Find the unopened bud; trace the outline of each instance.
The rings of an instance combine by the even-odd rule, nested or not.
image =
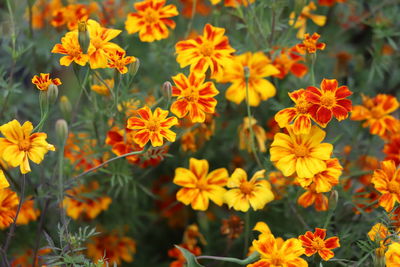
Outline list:
[[[39,99],[40,105],[42,109],[46,109],[48,105],[48,92],[46,91],[40,91],[39,95]]]
[[[164,83],[162,87],[162,94],[166,99],[170,99],[172,96],[172,86],[170,82],[168,81],[164,82]]]
[[[87,29],[87,22],[85,21],[79,21],[78,24],[78,41],[80,46],[83,53],[86,54],[89,46],[90,44],[90,37],[89,33]]]
[[[58,87],[54,84],[50,84],[48,88],[47,93],[48,103],[50,104],[54,104],[56,102],[58,95]]]
[[[135,76],[140,66],[140,61],[137,57],[136,60],[129,65],[129,70],[128,68],[129,75],[133,77],[134,76]]]
[[[69,121],[71,117],[72,110],[72,106],[68,98],[69,97],[63,96],[60,99],[60,109],[65,119]]]
[[[335,210],[337,206],[338,200],[338,196],[339,198],[337,190],[333,190],[330,192],[329,201],[329,210]]]
[[[68,126],[67,122],[63,119],[60,119],[56,121],[55,128],[56,132],[57,140],[59,144],[64,144],[68,136]]]
[[[245,66],[244,69],[244,75],[247,81],[248,81],[248,80],[250,77],[250,70],[248,66]]]

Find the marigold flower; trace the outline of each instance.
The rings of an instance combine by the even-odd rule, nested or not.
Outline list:
[[[260,260],[252,264],[247,265],[247,267],[287,266],[305,267],[308,266],[307,262],[303,259],[299,257],[304,253],[304,249],[301,244],[299,240],[295,238],[291,238],[285,241],[281,238],[275,238],[272,234],[264,233],[259,236],[259,240],[254,240],[252,244],[256,251],[260,253]]]
[[[235,239],[239,238],[243,231],[244,227],[244,222],[240,217],[235,215],[231,215],[228,219],[224,219],[222,220],[222,224],[220,229],[222,234],[227,236],[227,238],[231,239]]]
[[[220,207],[223,203],[223,196],[227,190],[223,188],[227,183],[229,175],[227,170],[224,168],[220,168],[208,173],[209,169],[209,165],[207,159],[199,160],[194,158],[190,158],[189,165],[189,169],[183,168],[177,168],[175,171],[175,175],[173,182],[178,185],[184,187],[179,190],[176,196],[177,200],[187,205],[191,204],[191,207],[195,210],[207,210],[209,203],[209,198]]]
[[[350,112],[352,108],[352,104],[351,100],[345,98],[352,94],[352,93],[347,86],[342,86],[338,87],[338,82],[334,79],[323,79],[320,85],[321,89],[311,86],[308,87],[306,93],[306,100],[313,104],[310,108],[309,112],[315,121],[324,128],[329,122],[333,116],[339,121],[346,119],[348,116],[348,112]]]
[[[139,117],[133,117],[129,118],[127,124],[127,128],[136,131],[133,135],[133,141],[139,145],[140,147],[144,147],[148,142],[150,140],[153,147],[155,147],[163,145],[163,138],[166,138],[169,142],[174,142],[177,134],[168,129],[179,123],[176,117],[167,117],[169,112],[158,107],[153,113],[147,105],[143,108],[137,110]]]
[[[399,267],[400,265],[400,243],[394,242],[393,243],[389,245],[388,249],[385,254],[386,266],[389,267]]]
[[[187,78],[182,72],[172,78],[176,86],[172,86],[172,96],[178,96],[177,100],[171,105],[171,112],[178,116],[178,118],[183,118],[188,114],[189,118],[192,123],[200,122],[204,122],[206,118],[206,113],[211,114],[215,112],[215,108],[217,104],[217,100],[214,98],[219,92],[215,87],[214,82],[205,82],[205,74],[192,72]]]
[[[265,205],[273,200],[274,196],[271,190],[271,186],[269,182],[262,179],[265,175],[265,170],[261,170],[256,172],[253,176],[250,181],[247,181],[247,174],[244,170],[240,168],[236,168],[232,175],[228,180],[227,187],[231,189],[226,192],[224,196],[224,201],[228,204],[229,208],[233,208],[238,211],[247,212],[251,206],[255,210],[262,209]]]
[[[53,12],[61,8],[62,6],[62,1],[60,0],[53,0],[49,2],[46,0],[37,0],[39,1],[35,1],[34,5],[32,7],[32,25],[34,29],[40,29],[47,25],[52,18],[52,16]]]
[[[80,4],[71,4],[53,11],[52,16],[51,25],[54,27],[60,27],[66,24],[70,31],[77,29],[79,21],[85,21],[89,18],[90,14],[94,13],[98,8],[97,3],[92,3],[88,5]]]
[[[56,85],[57,86],[62,84],[59,78],[51,79],[50,78],[50,74],[40,73],[40,76],[36,75],[32,78],[32,83],[35,84],[38,89],[42,91],[47,91],[48,87],[52,84]]]
[[[337,3],[343,3],[347,1],[348,0],[318,0],[318,5],[325,6],[332,6]]]
[[[311,178],[316,174],[325,170],[326,168],[326,163],[325,161],[329,159],[333,149],[332,145],[328,143],[320,143],[325,137],[325,132],[318,127],[318,126],[313,125],[308,135],[300,134],[302,135],[295,135],[292,126],[287,126],[288,134],[280,133],[276,134],[270,149],[271,159],[279,170],[287,177],[296,173],[299,178]]]
[[[31,221],[36,221],[40,214],[40,210],[36,209],[34,206],[34,199],[30,198],[32,197],[27,197],[27,198],[23,203],[17,219],[17,224],[20,225],[25,225],[29,223]]]
[[[9,188],[5,188],[0,190],[0,229],[4,229],[8,227],[13,221],[16,215],[17,207],[19,203],[19,199],[16,193],[10,189]]]
[[[56,44],[53,48],[51,52],[66,55],[60,58],[60,65],[69,66],[73,62],[82,66],[86,65],[86,64],[89,59],[88,55],[84,54],[79,44],[78,37],[78,31],[72,32],[67,32],[64,37],[61,38],[61,44]]]
[[[35,133],[31,134],[33,129],[32,123],[28,121],[22,125],[16,120],[11,121],[0,126],[0,130],[5,138],[0,138],[0,156],[12,167],[20,166],[20,170],[23,175],[31,171],[29,163],[29,159],[35,163],[40,164],[49,150],[55,151],[55,147],[46,141],[47,135],[46,133]]]
[[[137,60],[134,56],[129,56],[125,57],[126,53],[124,50],[110,50],[112,51],[107,54],[108,60],[107,67],[117,69],[121,74],[125,74],[128,72],[128,68],[125,66],[132,63],[136,61]]]
[[[304,61],[304,57],[300,55],[298,50],[295,46],[291,48],[283,48],[277,56],[273,59],[273,65],[281,72],[272,76],[282,79],[285,78],[290,71],[294,76],[301,78],[308,72],[308,67],[304,64],[299,62]]]
[[[195,38],[178,42],[175,46],[175,48],[177,55],[177,61],[182,69],[190,64],[190,72],[205,73],[210,67],[211,75],[214,78],[220,76],[222,72],[224,61],[232,59],[231,54],[236,51],[230,46],[228,37],[224,35],[225,29],[206,24],[203,31],[203,35]]]
[[[307,20],[310,19],[316,24],[319,26],[324,26],[326,22],[326,16],[312,14],[311,12],[316,10],[317,8],[314,2],[310,2],[307,6],[304,6],[298,18],[296,20],[295,16],[295,12],[292,12],[290,15],[289,25],[294,25],[294,29],[299,29],[297,34],[297,38],[301,39],[304,35],[306,31]]]
[[[384,240],[390,235],[389,231],[387,227],[381,223],[376,223],[367,234],[371,241],[379,241]]]
[[[326,229],[315,228],[315,232],[308,231],[303,235],[299,235],[299,239],[302,243],[302,245],[305,249],[305,254],[309,257],[317,253],[318,253],[321,258],[325,261],[327,261],[333,257],[334,257],[334,252],[330,251],[340,246],[338,237],[331,237],[325,240],[326,234]]]
[[[10,186],[8,181],[4,174],[3,170],[0,170],[0,190],[6,188]]]
[[[170,18],[178,15],[179,14],[175,5],[165,5],[166,1],[164,0],[147,0],[135,3],[134,6],[137,11],[136,13],[129,13],[127,19],[125,23],[125,28],[129,34],[133,34],[139,31],[139,37],[142,42],[150,42],[167,38],[169,35],[168,27],[174,29],[176,25],[174,21]]]
[[[239,149],[244,150],[246,149],[249,153],[252,151],[251,140],[250,128],[252,128],[256,140],[252,140],[257,142],[257,146],[260,152],[266,152],[266,147],[265,143],[267,139],[265,130],[260,126],[257,124],[257,120],[252,117],[251,118],[247,117],[243,117],[243,123],[238,127],[239,137]]]
[[[109,90],[114,88],[114,79],[105,79],[104,82],[106,84],[104,84],[100,82],[100,84],[93,84],[90,89],[101,95],[109,96],[111,92]]]
[[[386,137],[390,133],[397,133],[400,129],[400,122],[395,118],[389,114],[395,111],[399,108],[399,103],[395,97],[390,95],[384,94],[377,94],[374,98],[370,98],[366,96],[362,95],[363,105],[354,106],[352,112],[351,119],[356,121],[361,120],[366,120],[362,125],[364,127],[370,127],[370,133],[378,135],[382,137]]]
[[[327,197],[322,193],[317,193],[313,187],[314,186],[312,186],[298,198],[297,203],[301,206],[305,208],[306,208],[314,204],[316,212],[317,211],[324,211],[328,210],[328,208],[329,202]]]
[[[114,127],[108,131],[106,138],[105,143],[112,146],[112,152],[118,156],[119,156],[135,151],[139,151],[143,149],[133,142],[134,131],[127,129],[119,129],[118,127]],[[125,158],[132,163],[139,163],[140,159],[139,155],[132,155]]]
[[[103,234],[92,238],[90,243],[87,244],[87,255],[94,261],[96,261],[104,258],[107,259],[108,263],[113,264],[120,265],[123,261],[129,263],[133,261],[133,256],[136,252],[136,243],[131,237],[121,236],[115,232],[111,232],[113,233]]]
[[[318,33],[313,33],[313,35],[311,37],[310,34],[306,33],[301,44],[297,44],[296,46],[299,50],[300,52],[305,53],[307,52],[311,54],[312,53],[316,53],[317,50],[324,50],[326,45],[325,43],[318,43],[318,38],[319,40],[320,36]]]
[[[184,17],[191,18],[193,15],[193,4],[195,4],[195,14],[199,14],[203,16],[205,16],[209,14],[211,10],[211,8],[207,5],[205,4],[205,0],[195,0],[197,1],[191,0],[180,0],[183,6],[182,9],[182,14]]]
[[[284,109],[275,114],[275,119],[281,128],[283,128],[289,125],[293,122],[293,130],[295,134],[308,134],[310,131],[312,123],[311,122],[311,115],[308,110],[311,108],[312,104],[306,100],[306,90],[300,89],[295,91],[288,94],[294,103],[295,101],[295,107],[289,108]]]
[[[395,162],[391,160],[387,161],[383,161],[381,164],[381,169],[375,170],[372,178],[371,183],[374,184],[375,189],[382,194],[379,200],[379,205],[383,207],[389,213],[394,207],[397,202],[400,202],[400,169],[396,167]]]
[[[273,186],[272,185],[272,190],[274,194],[274,199],[278,200],[283,198],[286,194],[286,189],[291,183],[292,185],[292,181],[291,179],[287,179],[280,171],[273,171],[268,174],[268,180]]]
[[[255,2],[255,0],[224,0],[224,6],[228,7],[232,7],[234,8],[238,7],[242,5],[246,7],[250,4]],[[223,0],[211,0],[209,1],[213,4],[211,5],[216,5],[220,3]]]
[[[264,78],[269,76],[278,74],[280,71],[274,66],[269,58],[262,52],[252,53],[249,52],[238,56],[234,56],[233,62],[225,65],[223,76],[217,78],[221,82],[228,82],[232,83],[225,93],[225,97],[230,101],[239,104],[248,97],[249,104],[252,106],[258,106],[262,100],[264,101],[276,95],[276,89],[274,85]]]
[[[339,183],[339,177],[341,176],[343,167],[340,164],[338,158],[333,158],[335,159],[330,159],[326,160],[326,169],[323,171],[316,174],[311,178],[304,178],[306,177],[301,178],[297,177],[296,180],[303,188],[307,189],[311,183],[315,183],[315,191],[318,193],[327,192],[331,191],[332,187]]]
[[[100,186],[97,181],[92,181],[86,186],[82,184],[78,186],[66,191],[66,196],[63,201],[63,207],[65,208],[67,215],[76,220],[81,216],[88,219],[93,219],[97,217],[103,210],[107,210],[113,199],[105,195],[93,197],[85,197],[85,194],[93,193],[94,191],[98,190]]]
[[[17,255],[13,255],[13,259],[11,262],[11,267],[27,267],[32,266],[33,262],[33,258],[34,250],[32,249],[28,249],[22,254]],[[35,261],[35,266],[44,266],[45,262],[44,261],[43,256],[52,252],[53,251],[49,248],[44,248],[38,250]]]
[[[398,165],[400,164],[400,132],[399,134],[392,136],[387,144],[384,145],[384,147],[383,151],[386,155],[385,160],[393,160],[397,166]]]

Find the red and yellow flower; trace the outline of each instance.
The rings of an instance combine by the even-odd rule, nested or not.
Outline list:
[[[215,87],[214,82],[205,82],[205,74],[192,72],[187,78],[182,72],[172,78],[175,84],[172,88],[172,96],[176,96],[177,100],[171,105],[171,112],[178,116],[178,118],[182,118],[187,115],[192,123],[200,122],[204,122],[206,118],[206,113],[211,114],[215,112],[215,108],[217,104],[217,100],[214,98],[219,92]]]
[[[316,24],[319,26],[324,26],[326,22],[326,16],[313,14],[311,12],[316,10],[317,8],[314,2],[310,2],[307,6],[304,6],[300,14],[297,18],[295,12],[292,12],[290,15],[289,25],[293,25],[294,29],[299,29],[297,33],[297,38],[301,39],[304,35],[306,31],[307,21],[309,19],[310,19]]]
[[[304,57],[300,55],[298,50],[295,46],[291,48],[283,48],[277,56],[276,55],[273,61],[273,65],[281,72],[272,76],[282,79],[287,76],[290,71],[295,77],[301,78],[308,72],[308,68],[305,64],[301,63],[304,59]]]
[[[203,16],[204,16],[208,15],[211,11],[211,7],[205,4],[205,0],[195,0],[197,1],[191,0],[180,0],[183,6],[182,9],[182,13],[181,13],[184,17],[191,18],[193,15],[193,6],[195,3],[195,13],[196,15],[199,14]]]
[[[153,147],[161,146],[164,143],[163,138],[164,138],[171,142],[175,142],[176,134],[169,129],[173,126],[178,124],[178,121],[176,117],[167,117],[169,112],[158,107],[153,113],[147,105],[143,108],[137,110],[138,117],[131,117],[128,119],[127,126],[128,129],[134,130],[134,133],[132,135],[133,141],[143,148],[150,140]]]
[[[385,254],[386,266],[389,267],[399,267],[400,265],[400,243],[394,242],[393,243],[389,245],[388,249]]]
[[[193,72],[204,73],[210,68],[212,78],[219,77],[223,72],[223,65],[226,60],[231,60],[232,58],[231,54],[236,51],[230,46],[228,37],[224,35],[225,33],[225,29],[206,24],[203,31],[203,35],[195,38],[178,42],[175,46],[175,48],[177,55],[177,61],[182,69],[190,64],[190,71]]]
[[[135,3],[134,6],[137,11],[136,13],[129,13],[127,19],[125,23],[125,28],[129,34],[133,34],[139,32],[139,37],[142,42],[150,42],[167,38],[169,35],[168,27],[174,29],[176,25],[174,21],[170,18],[178,15],[177,9],[175,5],[166,5],[165,7],[166,0],[147,0]]]
[[[69,66],[73,62],[82,66],[86,65],[89,59],[88,55],[83,53],[78,40],[78,34],[77,30],[72,32],[67,32],[64,37],[61,38],[61,44],[56,44],[53,48],[51,52],[66,55],[60,58],[60,65]]]
[[[117,70],[122,74],[126,74],[128,72],[128,68],[126,66],[136,61],[137,60],[135,57],[131,56],[126,56],[125,57],[126,53],[124,50],[110,50],[112,51],[107,54],[108,60],[107,67],[111,68],[115,68]]]
[[[189,165],[189,169],[183,168],[177,168],[175,171],[175,175],[173,182],[178,185],[184,187],[177,192],[177,200],[187,205],[191,204],[191,207],[195,210],[207,210],[209,205],[209,199],[219,206],[223,205],[223,197],[226,191],[224,187],[228,180],[229,175],[227,170],[224,168],[217,169],[209,173],[209,165],[207,160],[199,160],[194,158],[190,158]]]
[[[328,210],[329,201],[327,197],[322,193],[318,193],[316,192],[313,184],[311,184],[311,186],[298,198],[297,203],[301,206],[305,208],[310,207],[308,206],[314,205],[316,211],[324,211]]]
[[[19,199],[16,193],[10,189],[8,188],[3,188],[5,189],[0,189],[0,229],[4,229],[8,227],[13,221],[16,215],[17,207],[19,203]]]
[[[52,84],[56,85],[57,86],[62,84],[59,78],[52,79],[50,78],[50,74],[40,73],[40,76],[36,75],[32,78],[32,83],[35,84],[38,89],[42,91],[47,91],[49,86]]]
[[[385,154],[386,155],[385,160],[393,160],[397,166],[398,165],[400,164],[400,133],[390,137],[389,142],[384,145],[384,147],[383,151]]]
[[[320,86],[320,89],[313,86],[308,87],[306,93],[306,100],[313,104],[312,105],[309,110],[309,112],[315,121],[324,128],[329,122],[333,116],[339,121],[346,119],[348,115],[352,108],[352,103],[350,99],[345,99],[353,93],[346,86],[342,86],[338,87],[338,82],[334,79],[323,79]]]
[[[315,228],[315,232],[308,231],[303,235],[299,236],[299,240],[301,241],[303,246],[305,250],[305,254],[309,257],[317,253],[318,253],[321,258],[325,261],[327,261],[335,256],[332,250],[340,246],[338,237],[331,237],[325,240],[326,236],[326,229]]]
[[[332,6],[337,3],[343,3],[347,1],[348,0],[318,0],[318,5],[325,6]]]
[[[306,33],[304,36],[302,43],[296,45],[296,46],[300,52],[305,53],[316,53],[317,50],[324,50],[326,45],[325,43],[318,43],[318,38],[319,40],[320,36],[318,33],[312,33],[314,34],[310,36],[310,34]]]

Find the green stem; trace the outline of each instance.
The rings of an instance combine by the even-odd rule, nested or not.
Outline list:
[[[60,214],[62,226],[66,228],[66,216],[65,211],[62,205],[64,197],[64,181],[63,177],[64,161],[64,155],[65,141],[67,140],[63,139],[58,150],[58,182],[59,198]]]
[[[311,65],[310,74],[311,82],[312,86],[316,86],[315,75],[315,70],[314,70],[316,58],[316,54],[312,54],[310,55],[311,57]]]
[[[192,5],[193,3],[192,8],[192,15],[188,24],[187,30],[185,35],[185,39],[187,39],[189,35],[192,28],[193,22],[195,17],[196,11],[197,0],[193,0]]]
[[[328,215],[326,219],[324,224],[323,229],[327,229],[328,226],[331,220],[334,213],[334,209],[330,209],[328,213]]]
[[[199,256],[195,258],[198,259],[208,259],[220,261],[236,263],[237,264],[244,265],[249,264],[259,259],[259,255],[260,256],[258,252],[254,252],[248,257],[244,259],[240,259],[228,257],[209,256]]]
[[[244,224],[245,229],[244,236],[244,251],[243,255],[246,256],[248,252],[249,241],[250,233],[250,210],[248,210],[245,214],[245,219]]]

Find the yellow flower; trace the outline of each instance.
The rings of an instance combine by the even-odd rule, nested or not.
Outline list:
[[[310,2],[306,7],[305,5],[296,21],[295,17],[295,13],[293,11],[290,15],[289,25],[293,25],[294,23],[294,28],[299,29],[297,34],[297,38],[302,39],[306,31],[306,28],[307,20],[310,19],[316,24],[319,26],[324,26],[326,22],[326,16],[321,15],[317,15],[310,13],[313,11],[317,8],[314,2]]]
[[[3,170],[0,170],[0,190],[6,188],[10,186],[8,181],[5,176]]]
[[[270,149],[271,159],[279,170],[286,176],[294,175],[296,172],[298,177],[303,178],[311,178],[316,174],[325,170],[326,168],[326,161],[330,158],[333,148],[332,144],[320,142],[325,138],[326,133],[317,126],[313,125],[308,135],[303,134],[297,135],[294,134],[292,125],[286,127],[288,134],[278,133],[274,136],[274,140]]]
[[[8,227],[13,221],[15,217],[18,204],[19,204],[19,199],[16,193],[11,190],[12,189],[6,188],[0,190],[0,229],[3,229]]]
[[[6,138],[0,138],[0,156],[12,167],[20,166],[21,173],[24,174],[31,171],[31,170],[28,158],[35,163],[40,164],[49,150],[55,151],[55,147],[46,141],[47,135],[46,133],[35,133],[31,134],[33,129],[32,123],[28,121],[21,126],[17,119],[0,126],[0,131]]]
[[[252,53],[249,52],[244,54],[233,57],[233,62],[224,64],[224,69],[223,76],[219,76],[218,79],[221,82],[228,82],[232,83],[230,87],[227,90],[225,95],[228,100],[233,102],[239,104],[246,99],[246,81],[248,77],[248,90],[249,104],[252,106],[258,106],[262,100],[264,101],[276,95],[276,89],[274,85],[264,78],[269,76],[279,74],[280,72],[272,63],[270,59],[262,52]]]
[[[36,75],[32,78],[32,83],[35,84],[38,89],[42,91],[47,91],[49,86],[52,84],[56,85],[57,86],[62,84],[59,78],[52,79],[50,78],[50,74],[40,73],[40,76]]]
[[[113,50],[107,55],[109,61],[107,66],[110,68],[114,68],[120,72],[121,74],[125,74],[128,72],[128,68],[126,66],[136,61],[137,60],[135,57],[131,56],[126,56],[125,57],[126,53],[124,50],[118,51],[120,50]]]
[[[82,66],[86,65],[89,58],[88,55],[83,53],[78,40],[78,31],[72,32],[67,32],[65,36],[61,38],[61,44],[56,44],[53,48],[51,52],[56,53],[66,55],[60,58],[60,65],[69,66],[73,62]]]
[[[243,212],[247,212],[251,206],[254,210],[262,209],[265,205],[273,200],[274,196],[271,190],[271,186],[269,182],[261,178],[264,178],[265,170],[261,170],[256,172],[253,176],[250,181],[247,181],[247,175],[245,171],[241,168],[237,168],[233,173],[229,180],[228,179],[227,187],[231,189],[225,193],[224,198],[229,207]]]
[[[389,247],[385,254],[386,264],[387,267],[400,267],[400,243],[394,242],[389,246]]]
[[[245,117],[242,124],[240,125],[238,129],[239,133],[239,149],[243,150],[246,149],[250,153],[252,149],[251,145],[250,132],[250,127],[251,127],[255,136],[255,140],[253,141],[257,141],[258,149],[262,152],[266,152],[266,148],[265,144],[266,140],[267,139],[265,130],[262,127],[257,124],[257,120],[255,120],[252,116],[249,120],[249,117]]]
[[[192,208],[195,210],[207,210],[209,203],[209,198],[220,207],[223,203],[223,197],[226,191],[224,188],[228,179],[228,171],[224,168],[220,168],[208,173],[209,169],[209,165],[207,160],[199,160],[194,158],[190,158],[189,169],[183,168],[177,168],[175,171],[175,175],[173,182],[178,185],[184,187],[178,191],[176,196],[177,200],[187,205],[191,204]]]
[[[110,95],[110,91],[109,88],[112,89],[113,89],[114,85],[114,79],[106,79],[104,80],[105,84],[99,81],[101,83],[99,84],[93,84],[90,89],[101,95],[109,96]]]

